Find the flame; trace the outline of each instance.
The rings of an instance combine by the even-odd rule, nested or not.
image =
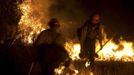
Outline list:
[[[89,67],[90,66],[90,62],[87,61],[85,64],[86,67]]]
[[[66,41],[65,47],[68,52],[70,57],[72,60],[76,60],[80,59],[79,55],[80,51],[80,44],[79,43],[67,42]]]
[[[98,54],[99,54],[99,58],[96,60],[110,61],[108,60],[119,61],[134,61],[134,55],[133,42],[128,42],[124,40],[120,40],[119,43],[119,44],[114,43],[112,39],[111,41],[107,43],[104,47]]]
[[[94,75],[94,73],[92,72],[90,72],[90,75]]]
[[[125,40],[123,40],[122,36],[119,40],[119,42],[117,45],[113,40],[112,38],[103,48],[99,53],[98,51],[99,58],[98,58],[95,60],[102,61],[125,61],[123,62],[130,61],[134,61],[134,55],[133,42],[129,42]],[[105,33],[103,29],[102,33],[104,37],[102,41],[103,43],[103,44],[110,39],[107,38],[107,36],[106,31]],[[96,45],[96,52],[99,50],[100,46],[97,40]]]
[[[63,71],[65,68],[65,66],[60,66],[54,70],[55,73],[59,75],[63,73]]]
[[[35,7],[32,3],[32,1],[27,1],[25,0],[22,4],[18,5],[18,7],[22,12],[23,15],[22,16],[20,20],[18,28],[20,33],[22,34],[20,35],[22,39],[22,41],[26,44],[32,44],[35,39],[40,32],[47,28],[46,26],[44,29],[44,26],[41,21],[41,17],[39,16],[35,16],[35,11],[38,11],[39,9],[39,7]],[[95,60],[98,61],[125,61],[123,62],[130,61],[134,61],[134,53],[133,44],[134,44],[133,42],[129,42],[125,40],[121,39],[119,40],[119,44],[117,44],[112,40],[111,40],[104,46],[102,50],[98,52],[99,57]],[[66,48],[68,53],[69,53],[70,58],[74,61],[77,60],[81,60],[79,56],[80,52],[80,43],[75,43],[71,41],[67,41],[65,44],[65,48]],[[60,68],[55,69],[55,72],[60,75],[61,74],[62,74],[64,70],[67,67],[63,66],[58,67]],[[106,32],[104,32],[104,29],[102,29],[103,37],[102,43],[104,44],[105,42],[109,40],[107,37]],[[80,71],[75,69],[76,68],[71,68],[75,73],[72,75],[76,75],[80,73]],[[96,41],[96,52],[100,49],[100,45],[98,41]],[[90,62],[86,62],[85,67],[86,67],[90,66]],[[38,13],[38,15],[42,15],[42,13]],[[90,73],[90,75],[93,75],[93,73]]]
[[[113,38],[112,40],[113,37],[109,39],[108,40],[106,32],[102,29],[103,39],[102,38],[102,43],[106,45],[98,52],[99,57],[95,59],[97,60],[94,61],[124,61],[122,62],[134,61],[134,51],[133,47],[134,43],[129,41],[123,40],[123,38],[121,38],[120,37],[119,42],[118,44],[114,42]],[[65,48],[66,46],[66,50],[67,49],[70,56],[70,59],[71,57],[73,61],[78,60],[82,60],[79,58],[80,48],[80,43],[67,42]],[[84,73],[83,69],[81,72],[81,70],[77,70],[74,68],[73,67],[74,72],[75,70],[79,72],[74,74],[77,75],[80,73],[80,75],[87,75],[87,73]],[[98,39],[96,42],[96,52],[100,49],[100,45]],[[85,64],[85,67],[88,67],[86,68],[90,67],[90,63],[88,60]],[[90,75],[94,75],[94,73],[89,71],[88,75],[89,74]]]
[[[44,30],[43,23],[42,25],[40,17],[37,18],[35,15],[35,13],[34,15],[35,11],[37,11],[39,7],[34,7],[36,6],[32,5],[31,1],[27,0],[29,1],[25,0],[22,4],[18,5],[18,7],[21,11],[23,15],[22,16],[19,22],[18,28],[21,35],[22,41],[23,42],[27,44],[29,44],[33,43],[33,42],[38,34],[43,30]],[[43,13],[37,13],[36,15],[40,15]]]
[[[24,0],[24,2],[22,4],[18,5],[18,7],[21,11],[23,15],[22,16],[19,22],[18,28],[20,33],[20,37],[23,39],[21,39],[23,43],[28,44],[32,44],[36,38],[39,33],[47,28],[47,27],[44,28],[43,24],[42,24],[40,15],[42,15],[42,13],[36,13],[35,15],[35,12],[40,11],[38,10],[42,7],[37,7],[33,5],[32,0],[28,1],[30,0]],[[67,42],[66,41],[65,47],[67,50],[69,54],[71,59],[75,60],[80,59],[79,55],[80,51],[80,44],[78,43],[74,43],[71,41]],[[37,18],[36,15],[39,15]]]

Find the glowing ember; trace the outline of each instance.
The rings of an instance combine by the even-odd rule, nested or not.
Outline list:
[[[80,72],[78,70],[74,70],[76,75],[77,74]]]
[[[58,66],[60,67],[55,69],[55,73],[59,75],[63,73],[63,71],[65,68],[65,66]]]
[[[90,75],[94,75],[93,72],[90,72]]]
[[[87,61],[85,64],[86,67],[89,67],[90,66],[90,62]]]

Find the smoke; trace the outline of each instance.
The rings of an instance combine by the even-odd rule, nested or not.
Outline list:
[[[44,14],[43,17],[44,17],[43,21],[46,21],[47,23],[49,19],[54,17],[54,18],[57,18],[61,22],[61,29],[64,35],[66,35],[67,37],[70,37],[70,38],[76,38],[76,30],[77,30],[77,28],[78,28],[83,25],[84,23],[88,19],[89,15],[93,12],[95,11],[99,11],[104,13],[102,13],[102,18],[104,19],[102,21],[104,21],[105,24],[104,25],[108,27],[109,30],[110,30],[110,32],[122,33],[122,34],[118,34],[120,36],[120,35],[125,35],[125,33],[122,32],[125,30],[128,32],[129,31],[129,34],[130,34],[130,32],[132,32],[132,29],[131,29],[131,31],[130,31],[130,28],[134,28],[132,26],[130,28],[128,27],[128,25],[132,25],[127,23],[131,23],[126,20],[129,20],[128,18],[130,17],[126,17],[126,19],[125,18],[125,13],[123,15],[121,15],[122,12],[125,12],[126,10],[125,9],[120,9],[118,11],[115,12],[115,9],[117,10],[119,7],[122,7],[122,5],[119,5],[119,4],[122,4],[117,1],[115,1],[115,2],[113,1],[113,2],[110,1],[110,2],[108,1],[105,3],[105,1],[98,1],[98,0],[35,0],[35,7],[37,3],[37,7],[38,5],[42,5],[42,10],[41,11],[44,12]],[[118,27],[123,27],[121,29],[118,29]],[[47,15],[49,17],[47,17],[47,20],[45,16]],[[115,26],[118,26],[116,30]],[[38,3],[38,1],[41,3]],[[120,16],[123,16],[120,18]],[[129,28],[128,30],[126,29]],[[131,17],[132,15],[130,15]],[[126,24],[125,21],[126,21]]]
[[[41,24],[45,27],[46,27],[48,21],[52,18],[56,18],[60,21],[61,25],[61,30],[66,37],[74,37],[75,32],[76,28],[78,28],[77,24],[78,25],[79,25],[78,22],[80,22],[79,15],[81,15],[82,12],[81,12],[76,8],[80,5],[77,5],[78,1],[76,4],[76,0],[70,0],[66,1],[62,0],[31,0],[30,2],[32,5],[33,10],[31,14],[33,15],[31,16],[39,20],[40,20]]]
[[[35,38],[30,36],[34,36],[33,32],[34,34],[35,32],[35,37],[38,34],[38,30],[39,32],[43,29],[41,28],[47,28],[47,24],[50,19],[53,18],[57,18],[59,21],[61,25],[61,31],[65,36],[66,37],[73,40],[74,38],[76,41],[77,36],[77,32],[76,32],[78,28],[82,26],[83,24],[87,19],[90,13],[87,8],[88,7],[83,6],[82,2],[84,1],[80,0],[62,0],[25,0],[21,6],[20,4],[20,7],[22,11],[23,15],[19,23],[19,28],[23,35],[24,37],[26,34],[26,38],[24,39],[32,43],[32,41],[29,41],[30,40],[32,40],[32,38]],[[26,39],[30,39],[28,40]]]
[[[49,9],[52,3],[52,1],[50,0],[31,0],[31,5],[32,3],[33,9],[34,9],[32,13],[33,15],[31,16],[37,17],[35,18],[39,19],[42,24],[46,25],[50,18],[49,17]]]
[[[76,30],[83,25],[83,24],[87,19],[89,15],[89,12],[85,12],[88,10],[82,5],[82,0],[52,0],[54,1],[52,5],[50,6],[49,11],[49,15],[50,17],[54,17],[58,19],[59,19],[59,20],[61,23],[61,30],[65,36],[71,39],[76,39],[77,37]]]
[[[52,18],[57,18],[59,21],[61,25],[61,31],[65,36],[66,37],[72,39],[76,39],[77,37],[76,30],[80,27],[81,27],[88,17],[89,16],[89,12],[86,12],[87,10],[83,5],[81,0],[77,1],[79,0],[26,0],[24,1],[29,1],[29,3],[31,3],[32,8],[32,12],[30,13],[32,18],[32,19],[39,20],[39,21],[42,25],[42,26],[46,28],[47,24],[48,21]]]

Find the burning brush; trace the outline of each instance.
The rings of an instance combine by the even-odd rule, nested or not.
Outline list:
[[[125,62],[130,61],[134,61],[134,46],[133,48],[134,43],[133,42],[129,42],[122,39],[119,40],[119,44],[116,44],[112,39],[108,39],[106,34],[107,33],[103,31],[103,37],[104,37],[102,41],[105,46],[101,49],[103,50],[99,50],[100,48],[99,42],[97,40],[96,43],[96,53],[97,51],[99,56],[98,59],[97,57],[95,61],[121,61]],[[44,28],[42,23],[41,22],[41,17],[37,17],[33,16],[36,15],[33,13],[39,9],[38,7],[34,7],[31,2],[25,0],[23,3],[18,6],[21,10],[23,14],[23,15],[20,20],[18,28],[21,33],[20,35],[22,39],[22,42],[26,44],[32,44],[38,35],[41,31],[47,28],[47,27]],[[79,56],[81,47],[80,48],[80,43],[74,43],[71,41],[67,41],[65,45],[65,47],[69,55],[72,60],[72,61],[69,67],[68,68],[63,65],[60,65],[59,68],[56,68],[55,71],[57,75],[93,75],[93,73],[89,71],[88,67],[90,66],[90,62],[86,61],[87,62],[80,62],[83,61]],[[38,13],[38,15],[41,15],[43,13]],[[79,63],[81,64],[78,64]]]

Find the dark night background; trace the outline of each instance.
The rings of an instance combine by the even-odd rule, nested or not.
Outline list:
[[[76,25],[72,25],[69,27],[71,28],[65,27],[69,29],[65,31],[70,31],[70,34],[77,31],[72,31],[79,27],[88,19],[90,14],[95,11],[97,11],[101,12],[102,16],[102,23],[105,25],[107,32],[111,32],[107,34],[110,35],[117,34],[117,38],[118,37],[122,36],[127,39],[132,39],[134,38],[134,34],[133,30],[134,26],[133,24],[134,14],[134,1],[132,0],[55,0],[57,1],[55,5],[51,6],[50,11],[51,9],[50,15],[52,15],[61,18],[61,20],[64,19],[68,21],[70,20],[71,21],[76,22]]]
[[[63,19],[67,21],[73,21],[78,22],[77,25],[73,26],[69,26],[72,30],[73,31],[75,27],[77,28],[81,26],[87,19],[89,16],[93,11],[97,11],[101,12],[102,16],[102,23],[106,26],[106,30],[111,33],[113,34],[114,33],[118,34],[118,36],[123,36],[127,39],[130,38],[128,39],[134,40],[134,1],[132,0],[55,0],[56,2],[50,8],[50,16],[53,17],[57,17],[61,20]],[[11,67],[10,69],[12,63],[9,63],[10,59],[8,58],[8,54],[6,50],[7,49],[2,50],[2,48],[5,48],[7,47],[5,43],[5,45],[2,45],[4,40],[12,39],[14,37],[18,24],[19,20],[21,16],[20,10],[17,9],[17,5],[16,2],[21,3],[21,0],[17,1],[19,0],[0,0],[0,47],[0,68],[1,70],[0,75],[6,75],[8,73],[14,73],[13,69]],[[68,29],[67,32],[69,32]],[[3,74],[4,73],[6,74]]]

